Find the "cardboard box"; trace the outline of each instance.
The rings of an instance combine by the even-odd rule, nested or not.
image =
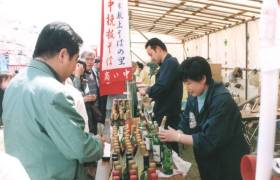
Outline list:
[[[222,65],[220,64],[210,64],[210,67],[212,72],[212,76],[215,81],[222,81],[222,77],[221,73],[222,69]]]

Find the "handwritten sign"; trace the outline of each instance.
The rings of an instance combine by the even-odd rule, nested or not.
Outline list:
[[[128,8],[128,4],[127,0],[102,0],[102,12],[101,49],[101,67],[100,80],[101,84],[109,84],[115,82],[130,80],[132,79],[132,72],[130,55],[129,40],[129,31]]]

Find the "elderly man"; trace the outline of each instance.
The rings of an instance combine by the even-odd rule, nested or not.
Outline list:
[[[88,118],[89,129],[91,133],[97,134],[97,123],[104,123],[103,120],[102,114],[99,107],[99,85],[98,76],[93,70],[93,69],[95,62],[95,56],[94,52],[90,51],[85,51],[81,53],[81,58],[86,64],[86,68],[85,72],[83,76],[84,78],[82,83],[79,78],[81,74],[77,74],[74,80],[75,81],[74,86],[77,88],[82,87],[82,94],[83,94],[87,112]]]
[[[34,58],[26,69],[20,73],[12,80],[5,93],[3,104],[3,112],[5,147],[7,153],[19,159],[23,165],[31,179],[37,180],[64,179],[87,179],[83,164],[88,162],[92,162],[100,159],[103,151],[102,141],[83,131],[84,127],[84,122],[82,117],[74,107],[74,99],[68,89],[63,83],[71,74],[75,68],[79,54],[79,48],[82,43],[82,39],[74,31],[68,24],[56,22],[45,26],[39,35],[34,52],[33,57]]]

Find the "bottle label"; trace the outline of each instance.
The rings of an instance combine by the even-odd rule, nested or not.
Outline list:
[[[142,131],[142,135],[143,141],[145,139],[148,133],[146,130],[144,130]]]
[[[189,112],[189,127],[192,129],[196,127],[197,126],[197,122],[195,116],[193,112]]]
[[[155,162],[160,162],[161,161],[160,154],[160,145],[154,145],[152,146],[153,150],[153,157]]]
[[[86,83],[86,86],[84,91],[87,96],[89,93],[90,93],[88,83]]]
[[[145,139],[145,142],[146,148],[149,152],[151,148],[150,145],[150,140],[147,136]]]
[[[123,137],[123,126],[119,126],[119,130],[118,132],[119,138],[120,143],[121,141],[121,140]]]

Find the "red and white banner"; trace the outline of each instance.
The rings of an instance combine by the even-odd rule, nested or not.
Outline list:
[[[125,83],[119,83],[132,79],[132,72],[130,55],[129,40],[129,31],[128,8],[128,4],[127,0],[102,0],[102,11],[101,42],[101,54],[100,52],[101,60],[101,66],[100,79],[101,85],[108,85],[112,86],[112,83],[123,84]],[[101,86],[101,94],[103,94]],[[104,94],[109,94],[107,92]]]

